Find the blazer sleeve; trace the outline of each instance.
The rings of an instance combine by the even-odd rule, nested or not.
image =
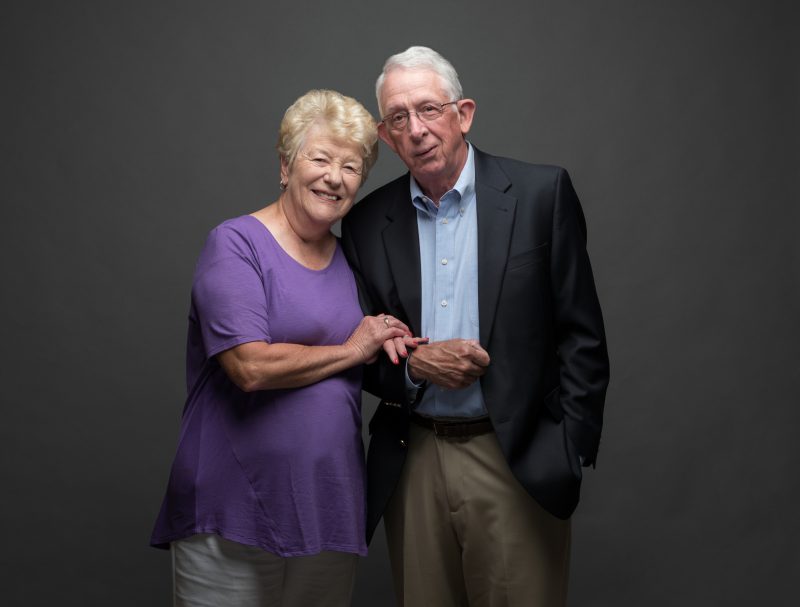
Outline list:
[[[399,365],[392,364],[386,355],[381,351],[376,362],[365,366],[364,370],[363,389],[383,400],[399,403],[409,406],[407,389],[405,382],[405,365],[402,361]],[[343,250],[354,275],[358,290],[360,304],[364,315],[377,315],[388,311],[378,309],[377,298],[371,294],[362,272],[362,266],[359,260],[359,250],[355,241],[350,223],[346,219],[342,223],[342,234],[341,241]]]
[[[603,321],[586,246],[586,223],[577,195],[566,170],[560,169],[557,178],[553,219],[551,253],[551,280],[555,319],[560,385],[560,403],[564,412],[569,437],[584,460],[584,465],[594,465],[600,439],[605,395],[609,379],[609,363]]]

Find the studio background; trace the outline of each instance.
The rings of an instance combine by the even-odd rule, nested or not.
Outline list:
[[[207,232],[221,220],[258,209],[278,196],[277,126],[287,105],[310,88],[332,88],[357,98],[377,114],[373,84],[386,57],[413,44],[430,45],[452,61],[478,110],[469,140],[486,152],[568,167],[588,218],[590,251],[608,335],[612,373],[597,469],[586,473],[582,501],[574,518],[570,606],[787,605],[796,595],[791,580],[800,569],[800,519],[797,515],[800,413],[800,276],[798,155],[798,18],[794,2],[461,1],[387,3],[203,2],[7,2],[2,12],[2,166],[2,362],[0,603],[4,605],[170,605],[170,555],[146,546],[175,450],[184,393],[183,357],[192,270]],[[354,606],[394,605],[382,529],[359,571]],[[363,194],[405,170],[384,145]],[[364,399],[365,420],[377,403]]]

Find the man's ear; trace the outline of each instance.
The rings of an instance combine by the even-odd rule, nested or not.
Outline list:
[[[392,149],[397,154],[397,149],[395,144],[388,132],[385,123],[382,122],[378,124],[378,135],[382,141]]]
[[[457,102],[459,117],[460,127],[462,135],[466,135],[470,130],[476,108],[476,104],[474,100],[470,99],[462,99]]]

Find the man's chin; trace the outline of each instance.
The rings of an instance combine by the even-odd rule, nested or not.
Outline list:
[[[436,157],[432,156],[430,159],[421,158],[416,158],[412,172],[415,176],[418,175],[429,178],[433,178],[440,174],[444,167],[438,162]]]

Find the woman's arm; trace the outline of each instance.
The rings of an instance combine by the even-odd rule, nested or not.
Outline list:
[[[357,365],[374,361],[379,351],[388,339],[410,335],[408,327],[397,319],[387,316],[365,316],[344,344],[327,346],[309,346],[282,343],[250,342],[233,347],[218,354],[217,359],[231,381],[245,392],[270,389],[302,387],[316,382]]]

